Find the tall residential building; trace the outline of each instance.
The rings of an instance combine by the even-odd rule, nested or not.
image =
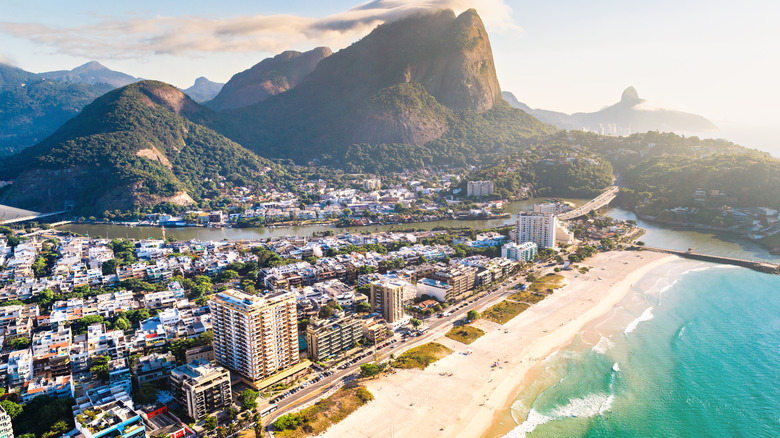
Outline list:
[[[236,372],[254,384],[299,363],[296,302],[294,293],[285,292],[263,297],[251,295],[235,290],[227,290],[212,297],[209,302],[212,318],[214,337],[213,342],[216,360],[219,364]]]
[[[381,187],[381,179],[377,178],[369,178],[363,181],[363,188],[367,190],[379,190]]]
[[[212,364],[205,360],[197,360],[173,369],[170,374],[170,384],[173,396],[186,410],[188,415],[194,419],[201,419],[211,412],[230,406],[232,399],[230,372],[224,368]]]
[[[549,203],[535,204],[533,206],[533,212],[540,214],[551,214],[553,215],[557,213],[557,209],[558,205],[553,202],[547,202]]]
[[[476,275],[478,270],[476,267],[463,265],[454,265],[446,268],[437,270],[432,277],[435,280],[448,284],[451,288],[445,297],[447,301],[454,301],[459,299],[467,292],[473,289],[476,284]]]
[[[307,346],[310,359],[319,360],[333,356],[348,349],[358,341],[359,341],[363,334],[362,322],[358,319],[351,316],[347,316],[342,312],[337,312],[333,317],[326,319],[312,319],[307,327],[306,336]]]
[[[524,242],[519,244],[514,242],[510,242],[502,246],[502,251],[501,256],[508,259],[518,261],[532,261],[538,253],[538,248],[536,244],[532,242]]]
[[[492,181],[469,181],[467,185],[467,196],[472,196],[476,197],[485,196],[492,194],[494,190],[494,185]]]
[[[0,405],[0,438],[14,438],[12,426],[11,419],[4,409]]]
[[[403,303],[406,289],[411,285],[406,281],[395,279],[383,278],[379,280],[371,283],[370,300],[372,312],[380,312],[387,323],[394,324],[405,320]]]
[[[540,248],[554,248],[556,240],[556,231],[558,219],[555,215],[549,214],[536,213],[532,214],[528,213],[520,213],[517,218],[514,239],[515,243],[533,242]]]

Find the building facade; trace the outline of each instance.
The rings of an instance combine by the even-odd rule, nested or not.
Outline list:
[[[477,197],[491,195],[494,191],[494,185],[492,181],[469,181],[467,185],[467,196],[472,197]]]
[[[551,214],[537,213],[532,214],[526,213],[520,213],[517,218],[514,236],[514,242],[518,244],[528,242],[532,242],[536,244],[538,248],[554,248],[556,240],[557,217]]]
[[[194,419],[201,419],[211,412],[230,406],[232,398],[230,374],[228,370],[204,360],[198,360],[173,369],[170,374],[170,383],[173,396],[186,410],[189,416]]]
[[[459,299],[469,291],[473,289],[476,284],[476,276],[478,269],[472,266],[458,265],[450,266],[444,269],[437,270],[432,277],[435,280],[446,283],[451,287],[445,301],[454,301]]]
[[[371,290],[370,294],[371,312],[380,312],[382,316],[387,323],[393,324],[401,321],[405,318],[403,305],[405,292],[408,283],[402,280],[393,280],[386,278],[370,283]]]
[[[510,242],[502,246],[502,257],[512,260],[529,262],[535,258],[538,252],[538,247],[536,243],[532,242],[524,242],[519,244],[514,242]]]
[[[337,312],[333,317],[326,319],[312,319],[307,327],[306,336],[308,354],[310,359],[315,360],[319,360],[337,355],[339,353],[348,349],[358,341],[363,336],[363,330],[361,321],[351,316],[347,316],[342,312]]]
[[[296,303],[295,295],[288,292],[261,297],[247,294],[236,290],[229,290],[216,294],[209,302],[212,318],[214,337],[213,345],[217,363],[236,372],[251,382],[263,380],[279,372],[299,364]]]
[[[12,426],[11,419],[4,409],[0,405],[0,438],[14,438]]]

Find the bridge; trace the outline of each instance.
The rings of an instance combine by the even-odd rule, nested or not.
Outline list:
[[[22,222],[61,214],[66,212],[66,210],[48,213],[41,213],[33,211],[25,210],[3,205],[0,205],[0,225]]]
[[[558,219],[563,220],[571,220],[587,214],[591,211],[597,210],[607,205],[616,197],[620,187],[612,186],[601,194],[587,203],[573,210],[558,215]]]
[[[715,263],[726,264],[748,268],[760,272],[775,274],[780,274],[780,265],[770,263],[744,259],[739,259],[727,257],[696,253],[692,251],[683,251],[652,247],[641,247],[645,250],[676,255],[685,258]]]

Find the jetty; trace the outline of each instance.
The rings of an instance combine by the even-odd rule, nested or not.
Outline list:
[[[714,263],[726,264],[748,268],[756,271],[773,274],[780,275],[780,265],[772,263],[744,259],[740,259],[706,254],[697,253],[690,250],[686,251],[673,250],[669,249],[653,247],[640,247],[644,250],[670,254],[676,255],[684,258]]]

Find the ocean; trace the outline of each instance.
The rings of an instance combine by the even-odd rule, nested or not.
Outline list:
[[[681,260],[647,274],[612,312],[587,326],[570,347],[557,353],[545,363],[545,368],[534,382],[522,391],[505,419],[506,437],[780,437],[780,277],[737,268]]]

